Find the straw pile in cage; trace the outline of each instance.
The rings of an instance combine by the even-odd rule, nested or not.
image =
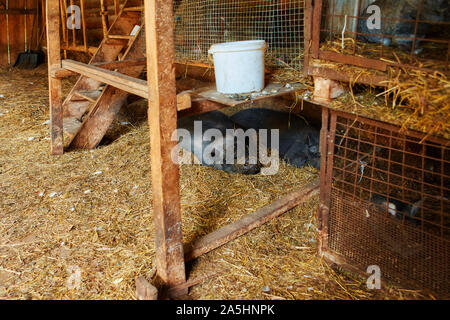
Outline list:
[[[367,69],[328,61],[313,59],[313,63],[322,67],[331,68],[353,75],[353,79],[349,85],[351,97],[345,97],[336,101],[332,106],[348,108],[348,102],[353,102],[353,108],[364,115],[368,113],[373,117],[398,124],[405,128],[410,128],[450,139],[450,81],[446,73],[439,71],[445,69],[445,61],[441,62],[434,60],[412,58],[407,52],[389,47],[381,49],[380,45],[367,43],[346,38],[344,50],[342,49],[340,40],[325,42],[320,49],[324,50],[381,60],[389,63],[387,75],[386,89],[381,92],[369,89],[361,95],[363,99],[355,98],[353,87],[360,76],[365,74],[378,75],[387,74],[380,71]],[[383,58],[379,57],[383,49]],[[371,95],[366,95],[367,91],[371,91]],[[380,104],[385,107],[380,109]],[[373,107],[370,111],[366,110]],[[427,70],[436,70],[431,72]],[[376,100],[377,104],[373,104]]]
[[[0,69],[0,120],[2,124],[0,142],[0,299],[135,299],[135,278],[141,275],[151,279],[155,272],[155,251],[149,152],[148,127],[145,114],[125,108],[99,148],[91,151],[81,150],[68,152],[61,156],[51,156],[49,147],[47,66],[42,66],[35,71]],[[332,269],[317,256],[316,197],[244,236],[192,262],[188,269],[190,279],[205,278],[206,280],[191,289],[190,298],[199,299],[410,299],[425,297],[418,292],[387,285],[383,290],[368,291],[364,279]],[[181,166],[181,201],[184,241],[189,242],[198,237],[240,218],[317,178],[317,170],[310,168],[297,169],[282,162],[279,174],[272,176],[247,176],[227,173],[202,166]],[[66,95],[76,79],[71,77],[62,83]]]

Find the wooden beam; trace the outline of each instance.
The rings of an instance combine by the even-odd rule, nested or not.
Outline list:
[[[319,59],[340,62],[345,64],[349,64],[354,65],[360,67],[369,68],[381,71],[386,71],[388,63],[384,61],[355,56],[349,55],[328,51],[319,50]]]
[[[148,99],[148,90],[147,81],[128,76],[114,71],[108,70],[91,65],[88,65],[77,61],[69,60],[62,60],[62,67],[67,70],[75,72],[92,79],[105,83],[114,87],[122,90],[139,96]]]
[[[311,197],[319,194],[319,181],[317,180],[302,188],[280,199],[233,223],[223,227],[197,240],[193,243],[185,246],[185,258],[186,262],[194,259],[233,240],[273,219],[296,206],[306,201]]]
[[[62,45],[61,48],[63,50],[78,52],[84,52],[88,53],[92,55],[96,52],[98,48],[97,47],[89,46],[86,49],[84,46],[76,45]]]
[[[146,65],[146,59],[138,59],[136,60],[126,60],[122,61],[106,62],[91,64],[94,66],[99,67],[105,69],[113,70],[114,69],[120,69],[138,66],[142,66]]]
[[[61,68],[63,67],[58,67],[56,68],[52,68],[54,69],[50,70],[50,76],[54,78],[61,79],[72,76],[78,75],[79,74],[74,72]]]
[[[330,68],[310,66],[308,69],[308,74],[312,76],[318,76],[326,79],[330,79],[345,82],[354,82],[357,76],[358,83],[366,84],[373,86],[379,86],[386,87],[388,79],[387,75],[365,74],[360,75],[360,76],[343,71],[338,71]]]
[[[125,104],[129,93],[107,85],[102,92],[101,96],[97,100],[84,117],[83,123],[76,134],[70,146],[76,148],[93,149],[99,144],[113,121],[116,117],[121,107]],[[143,72],[146,62],[142,48],[145,47],[145,34],[140,31],[129,49],[125,53],[125,59],[124,64],[130,64],[125,68],[120,71],[131,77],[137,77]],[[115,62],[96,63],[95,65],[103,67],[118,67],[121,62],[113,61]],[[138,63],[134,64],[133,61],[144,61],[144,64]]]
[[[35,15],[37,14],[37,10],[35,9],[24,9],[12,8],[10,9],[0,9],[0,14],[17,15]]]
[[[314,3],[313,16],[312,27],[311,32],[312,30],[312,42],[311,53],[313,58],[318,58],[319,53],[320,39],[320,32],[322,17],[322,11],[323,1],[321,0],[316,0]]]
[[[171,156],[173,150],[178,143],[170,139],[177,128],[176,94],[174,38],[173,2],[162,0],[145,0],[146,43],[149,102],[148,116],[150,129],[150,150],[151,163],[153,210],[155,227],[156,257],[156,263],[159,277],[169,288],[185,283],[186,279],[182,237],[179,177],[179,166],[172,161]],[[173,295],[183,295],[187,293],[187,289],[180,289]]]
[[[51,70],[57,68],[61,68],[60,47],[60,31],[59,0],[47,0],[46,14],[47,36],[47,49],[48,59],[49,81],[49,96],[50,110],[51,150],[52,154],[63,154],[63,120],[62,97],[62,86],[61,79],[55,78],[51,76]]]
[[[148,90],[147,81],[132,77],[118,72],[112,71],[107,69],[129,68],[137,66],[142,66],[145,61],[141,59],[129,61],[113,62],[101,63],[88,65],[80,62],[67,59],[62,61],[62,68],[57,68],[49,72],[58,77],[71,76],[74,72],[98,81],[102,82],[129,93],[148,99]],[[189,91],[184,91],[176,96],[177,100],[177,110],[186,110],[191,108],[191,100]]]
[[[183,110],[179,110],[178,115],[179,118],[195,115],[206,113],[212,111],[221,109],[229,106],[222,104],[202,98],[195,98],[191,100],[191,108]]]
[[[187,110],[191,108],[192,106],[191,96],[191,92],[189,89],[188,91],[184,91],[178,94],[177,95],[177,111]]]

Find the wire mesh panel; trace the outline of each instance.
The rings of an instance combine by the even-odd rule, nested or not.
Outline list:
[[[386,279],[405,285],[434,292],[443,297],[450,297],[450,150],[448,140],[435,140],[419,134],[405,134],[397,127],[339,112],[331,111],[330,138],[328,150],[332,155],[327,164],[329,174],[323,192],[329,194],[329,203],[325,204],[329,209],[327,220],[327,239],[324,250],[344,258],[348,263],[364,272],[372,265],[379,266],[382,274]]]
[[[304,0],[183,0],[175,2],[175,48],[177,60],[209,63],[207,52],[211,45],[223,42],[251,40],[265,40],[268,46],[267,53],[267,63],[271,66],[290,66],[298,69],[302,68],[304,41]]]
[[[449,71],[450,40],[450,2],[446,0],[400,0],[396,1],[382,0],[316,0],[315,4],[317,12],[313,19],[317,20],[313,47],[314,57],[384,71],[388,65],[414,67],[421,70],[437,70],[443,72]]]

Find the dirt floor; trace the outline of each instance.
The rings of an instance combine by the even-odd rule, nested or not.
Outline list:
[[[135,299],[134,282],[138,275],[152,276],[154,272],[154,234],[150,172],[148,127],[144,116],[124,112],[100,147],[91,151],[70,151],[61,156],[50,156],[49,145],[47,78],[46,65],[32,71],[0,70],[0,299]],[[321,261],[317,254],[315,214],[318,202],[317,197],[238,239],[198,259],[189,265],[189,277],[193,278],[216,274],[201,284],[191,288],[189,297],[193,299],[401,299],[430,298],[418,292],[389,286],[373,291],[367,289],[364,279],[332,269]],[[277,176],[247,176],[231,174],[200,166],[181,166],[181,190],[184,239],[190,241],[237,219],[308,183],[317,177],[317,171],[311,168],[297,169],[283,163]],[[64,90],[67,94],[74,79],[64,80]]]

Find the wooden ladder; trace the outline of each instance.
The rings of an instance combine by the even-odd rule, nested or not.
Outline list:
[[[114,70],[118,70],[123,75],[136,79],[143,72],[146,65],[145,54],[145,38],[142,0],[128,0],[120,11],[116,19],[109,29],[106,35],[88,65],[93,72],[81,75],[63,103],[63,118],[64,146],[68,147],[93,149],[98,145],[117,114],[120,108],[124,104],[129,93],[102,81],[102,75],[96,77],[95,71],[99,68],[114,74]],[[69,70],[76,67],[82,67],[65,60],[62,66]]]

